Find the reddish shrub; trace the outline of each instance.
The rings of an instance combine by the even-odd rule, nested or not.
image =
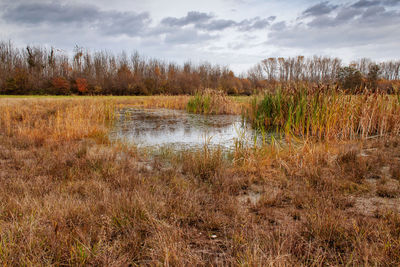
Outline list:
[[[77,88],[80,93],[84,93],[87,92],[88,88],[88,83],[86,79],[82,78],[77,78],[76,81]]]
[[[70,84],[68,80],[63,77],[55,77],[57,78],[53,78],[52,82],[52,86],[56,89],[57,93],[66,94],[68,94],[70,91]]]

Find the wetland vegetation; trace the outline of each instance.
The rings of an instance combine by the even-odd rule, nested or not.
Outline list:
[[[95,97],[38,97],[0,98],[0,262],[6,265],[173,265],[239,265],[244,266],[277,265],[398,265],[400,261],[400,173],[399,104],[398,95],[375,94],[351,95],[336,93],[301,93],[289,94],[279,91],[256,96],[236,98],[217,93],[213,96]],[[205,141],[198,149],[173,150],[167,147],[148,149],[109,136],[122,116],[149,115],[132,111],[150,108],[162,108],[169,116],[171,128],[185,116],[206,116],[185,112],[242,114],[257,128],[278,133],[281,138],[269,139],[260,146],[246,146],[238,140],[228,152]],[[210,97],[206,106],[202,103],[204,97]],[[150,138],[164,138],[161,133]],[[203,108],[193,110],[197,104]]]

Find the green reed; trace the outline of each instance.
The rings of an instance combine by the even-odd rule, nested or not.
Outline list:
[[[264,132],[273,132],[288,136],[298,136],[307,138],[330,139],[349,139],[379,135],[396,135],[400,134],[400,106],[399,95],[394,96],[383,94],[357,95],[348,95],[338,92],[321,92],[309,94],[307,90],[299,90],[294,93],[289,93],[278,90],[276,93],[267,93],[261,98],[253,98],[246,113],[247,118],[254,128]]]
[[[211,97],[208,95],[200,94],[197,94],[189,100],[186,107],[187,111],[191,113],[206,114],[210,113],[210,107]]]

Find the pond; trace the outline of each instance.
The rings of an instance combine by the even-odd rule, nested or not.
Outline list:
[[[211,146],[219,146],[223,148],[233,148],[236,141],[240,141],[244,144],[250,144],[254,143],[254,131],[243,121],[241,116],[235,115],[212,115],[190,114],[185,111],[164,109],[151,109],[125,108],[118,111],[117,118],[113,129],[110,135],[111,140],[120,140],[134,144],[140,147],[145,147],[166,146],[177,149],[200,148],[206,143]]]

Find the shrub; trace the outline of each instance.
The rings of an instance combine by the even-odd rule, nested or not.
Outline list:
[[[15,71],[14,76],[6,80],[6,88],[5,93],[10,94],[24,94],[28,92],[29,92],[29,86],[30,88],[29,81],[29,77],[27,72],[23,69],[17,68]]]
[[[53,78],[51,83],[53,88],[55,89],[57,94],[70,94],[70,84],[68,80],[63,77],[55,77],[57,78]]]
[[[81,94],[82,92],[82,94],[87,92],[88,88],[88,83],[86,79],[82,78],[77,78],[75,82],[76,82],[77,89]]]

